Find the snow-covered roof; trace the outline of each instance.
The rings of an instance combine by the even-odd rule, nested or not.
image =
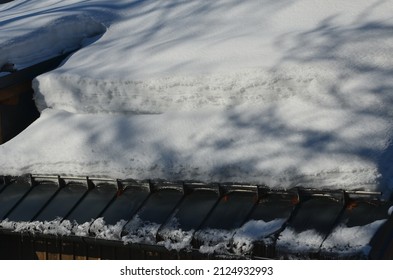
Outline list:
[[[392,155],[392,103],[393,35],[392,1],[251,1],[142,1],[120,0],[59,1],[55,0],[35,1],[17,0],[0,6],[1,15],[0,64],[13,63],[17,70],[77,47],[82,48],[66,59],[61,67],[34,79],[35,101],[42,114],[38,120],[14,139],[0,147],[0,171],[6,175],[33,173],[106,176],[123,179],[129,177],[138,179],[159,178],[171,180],[234,181],[264,184],[274,187],[308,186],[318,188],[379,190],[390,194],[392,173],[391,163]]]
[[[387,243],[391,234],[391,218],[392,202],[382,201],[377,193],[354,192],[330,192],[300,188],[289,190],[273,191],[265,186],[240,185],[236,184],[206,184],[198,182],[174,182],[160,181],[114,180],[95,178],[52,176],[36,176],[29,177],[8,178],[0,176],[0,234],[16,233],[66,241],[75,238],[98,244],[108,241],[123,247],[150,245],[153,250],[164,250],[187,254],[194,252],[204,255],[218,255],[230,257],[253,258],[352,258],[381,258],[389,252],[390,248]]]
[[[0,146],[0,174],[18,176],[28,173],[68,176],[95,176],[101,180],[109,178],[142,180],[156,178],[171,181],[199,181],[205,184],[235,182],[267,186],[273,190],[287,190],[299,186],[316,190],[365,191],[382,192],[385,199],[391,195],[393,178],[392,159],[392,145],[393,35],[393,1],[338,0],[326,1],[291,0],[263,1],[258,0],[178,1],[97,0],[71,1],[48,0],[38,1],[17,0],[0,6],[0,79],[9,76],[8,70],[17,71],[77,49],[64,60],[61,66],[34,79],[35,103],[42,114],[35,122],[15,138]],[[276,231],[275,249],[283,255],[301,251],[329,253],[344,249],[367,255],[371,237],[388,217],[370,219],[365,223],[348,224],[348,218],[335,201],[316,201],[330,210],[324,219],[315,219],[313,228],[303,228],[296,218],[313,214],[313,200],[304,201],[294,219],[259,219],[238,225],[235,232],[222,227],[218,232],[208,227],[191,235],[199,242],[198,250],[203,253],[216,252],[226,248],[229,238],[234,250],[246,250],[255,232],[269,234]],[[126,223],[116,218],[109,228],[103,215],[89,224],[73,222],[71,218],[82,219],[81,213],[72,217],[63,213],[60,219],[47,217],[41,221],[35,216],[27,221],[10,219],[17,213],[16,205],[2,217],[1,227],[16,230],[42,230],[49,234],[80,234],[93,233],[100,238],[112,238],[131,243],[155,242],[148,233],[158,231],[158,223],[148,223],[140,216],[130,216]],[[190,233],[170,230],[159,232],[164,245],[177,249],[189,247]],[[324,226],[319,227],[318,223],[336,215],[346,221],[322,234]],[[17,187],[11,189],[3,184],[0,194],[10,204],[7,190],[18,192]],[[120,237],[118,231],[125,228],[129,234]],[[356,209],[369,209],[360,202]],[[182,242],[173,244],[177,233]],[[62,209],[54,207],[51,215]],[[22,210],[23,215],[32,214]]]

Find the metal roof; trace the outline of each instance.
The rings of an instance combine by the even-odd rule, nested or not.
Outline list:
[[[177,230],[188,234],[190,238],[189,246],[172,253],[185,254],[197,253],[202,259],[212,255],[239,258],[390,258],[393,240],[392,218],[387,211],[392,205],[392,201],[382,201],[379,193],[369,192],[322,191],[298,187],[290,190],[273,190],[266,187],[241,184],[227,184],[192,182],[169,182],[161,180],[116,180],[100,178],[28,175],[19,177],[0,176],[0,220],[14,223],[14,227],[2,227],[2,234],[14,233],[66,240],[76,238],[89,242],[105,244],[109,243],[118,248],[130,246],[146,246],[157,251],[169,251],[165,244],[185,241],[166,234],[170,231]],[[338,225],[345,225],[351,227],[366,225],[378,220],[386,220],[369,245],[373,248],[367,255],[356,252],[343,255],[324,250],[322,245]],[[280,247],[277,241],[286,229],[301,232],[312,229],[323,237],[320,244],[298,254],[289,248]],[[253,242],[251,250],[240,251],[234,241],[239,229],[249,221],[279,222],[274,231],[268,231]],[[85,236],[72,231],[66,235],[49,233],[33,227],[22,229],[16,227],[18,223],[28,222],[32,223],[58,220],[57,226],[63,221],[72,221],[76,224],[89,227]],[[105,226],[113,226],[117,224],[122,227],[118,237],[108,240],[91,228],[98,219],[105,221]],[[219,242],[225,242],[225,250],[216,252],[203,252],[202,246],[218,246]],[[209,238],[207,243],[206,238],[211,230],[225,233],[221,239]],[[149,233],[140,230],[147,225],[153,225]],[[140,223],[134,228],[136,222]]]

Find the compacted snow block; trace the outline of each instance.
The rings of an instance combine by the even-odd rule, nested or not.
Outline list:
[[[206,183],[198,182],[171,182],[159,180],[117,180],[101,178],[28,175],[21,177],[0,176],[0,246],[1,258],[72,259],[207,259],[215,258],[250,259],[270,258],[275,259],[293,258],[298,259],[383,259],[391,257],[393,233],[391,210],[392,201],[382,201],[379,193],[352,191],[325,191],[301,188],[274,190],[258,185]],[[9,242],[17,249],[11,256],[8,252]]]

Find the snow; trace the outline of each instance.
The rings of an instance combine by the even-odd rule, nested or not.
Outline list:
[[[265,0],[171,1],[105,0],[45,0],[39,1],[17,0],[0,6],[1,17],[0,64],[13,63],[18,70],[62,53],[80,48],[66,59],[59,68],[34,78],[35,102],[41,113],[40,118],[15,138],[0,146],[0,174],[19,175],[27,173],[94,176],[116,178],[190,180],[225,182],[232,181],[267,185],[272,188],[304,187],[382,191],[387,198],[393,188],[392,147],[393,126],[392,121],[393,21],[391,0],[355,1]],[[43,224],[15,224],[3,220],[2,227],[37,227],[66,234],[89,235],[89,229],[102,238],[119,239],[124,220],[117,225],[106,225],[103,219],[81,225],[57,220]],[[248,251],[255,228],[262,226],[274,231],[278,224],[263,224],[259,221],[237,232],[206,233],[221,239],[200,248],[207,252],[224,249],[231,238],[240,241],[239,250]],[[278,246],[296,245],[294,250],[310,250],[322,243],[323,238],[314,231],[296,233],[287,228],[280,236]],[[128,224],[129,234],[122,237],[125,242],[152,243],[159,227],[136,219]],[[173,231],[173,240],[165,244],[169,248],[183,248],[188,246],[190,233]],[[358,234],[365,243],[369,228],[353,229],[342,227],[330,237]],[[340,248],[346,244],[327,239],[324,244],[328,248]]]
[[[251,220],[245,223],[242,227],[230,230],[207,228],[196,232],[195,237],[201,244],[199,250],[201,253],[208,254],[229,254],[246,255],[251,253],[254,246],[254,241],[262,240],[272,234],[279,231],[285,222],[285,219],[277,219],[267,222],[260,220]]]
[[[159,233],[160,239],[164,239],[156,244],[163,246],[169,250],[174,250],[179,251],[183,249],[187,249],[191,247],[191,243],[195,230],[195,229],[188,230],[184,230],[180,228],[179,223],[174,216],[170,221],[165,224],[165,227],[161,228]]]
[[[321,247],[321,250],[330,252],[339,253],[342,255],[355,255],[356,253],[365,256],[367,256],[371,247],[368,245],[377,230],[386,220],[378,220],[369,224],[362,226],[347,227],[346,225],[342,224],[336,227],[326,240],[324,242]]]
[[[39,3],[16,1],[0,6],[3,15],[1,47],[11,50],[0,54],[0,63],[13,63],[19,68],[77,47],[83,47],[66,59],[61,67],[34,79],[35,101],[42,114],[39,120],[16,138],[0,147],[2,174],[37,173],[104,176],[119,178],[134,178],[193,179],[207,181],[239,181],[285,187],[303,185],[318,188],[363,189],[390,192],[392,170],[388,164],[391,157],[391,99],[389,93],[393,85],[388,77],[393,65],[391,54],[393,46],[391,2],[330,1],[324,4],[311,1],[216,1],[212,2],[184,1],[151,2],[147,1],[66,1],[45,0]]]
[[[0,57],[0,66],[10,61],[14,64],[15,69],[21,69],[33,65],[38,61],[42,61],[60,54],[77,49],[81,47],[92,38],[104,33],[106,29],[104,25],[85,15],[80,15],[69,15],[56,19],[51,20],[43,26],[36,29],[32,29],[29,33],[17,37],[11,32],[6,33],[7,37],[13,35],[11,38],[0,43],[0,47],[2,50]],[[26,48],[26,45],[34,45],[34,49]]]
[[[292,255],[297,256],[297,254],[314,253],[318,252],[321,245],[324,239],[324,236],[313,229],[306,230],[301,232],[296,232],[292,227],[287,227],[284,231],[280,233],[276,245],[277,250],[285,252],[284,254]]]
[[[286,221],[285,219],[276,219],[268,222],[261,220],[251,220],[247,222],[238,230],[236,232],[233,237],[233,249],[235,253],[239,255],[243,255],[251,252],[254,246],[254,242],[258,240],[263,240],[268,244],[268,240],[263,239],[279,231],[283,226]]]
[[[281,186],[285,187],[308,183],[312,186],[321,187],[315,183],[321,180],[324,186],[335,188],[351,187],[357,188],[361,185],[372,185],[375,171],[371,163],[357,155],[353,157],[346,155],[356,148],[354,141],[350,148],[341,142],[351,140],[339,139],[330,141],[331,149],[321,150],[317,142],[315,149],[298,150],[314,137],[297,134],[287,137],[279,138],[282,133],[269,126],[267,113],[250,111],[248,105],[222,111],[206,110],[189,112],[185,115],[178,112],[170,112],[158,115],[150,114],[133,115],[103,114],[87,115],[49,109],[43,111],[39,119],[13,140],[1,146],[3,159],[7,159],[2,169],[12,174],[24,173],[65,174],[80,175],[91,174],[119,178],[157,178],[211,181],[247,181],[251,183],[265,183],[272,187]],[[367,140],[372,141],[377,134],[365,134],[359,123],[356,133],[364,136],[358,145],[365,146]],[[334,151],[334,145],[351,150],[343,154]],[[283,114],[293,114],[290,105],[284,105]],[[297,157],[302,157],[304,161],[297,169],[292,169],[301,159]],[[286,149],[281,148],[289,141],[291,145]],[[321,164],[327,169],[322,171],[318,168]],[[322,109],[316,114],[324,114]]]
[[[39,233],[51,235],[67,236],[73,234],[78,231],[72,230],[78,228],[78,225],[68,220],[63,220],[60,218],[51,221],[47,221],[19,222],[10,221],[7,219],[0,221],[0,227],[6,229],[11,230],[17,232],[27,232],[33,234]]]
[[[352,226],[350,227],[343,223],[336,226],[327,237],[320,233],[312,229],[307,230],[300,232],[296,232],[293,228],[288,227],[280,233],[276,245],[277,249],[284,258],[306,258],[321,251],[324,256],[329,256],[329,255],[341,258],[350,257],[367,258],[371,249],[370,242],[377,231],[386,220],[382,220],[377,220],[368,224],[360,226]]]
[[[127,222],[128,221],[122,220],[118,221],[115,225],[112,225],[106,224],[104,218],[100,217],[95,220],[94,221],[91,225],[89,231],[96,237],[101,239],[114,240],[120,240],[121,236],[122,230]]]
[[[393,214],[393,206],[391,206],[388,210],[388,214],[389,216]]]
[[[101,217],[95,220],[79,224],[75,221],[65,220],[58,218],[52,221],[16,222],[7,219],[0,222],[0,228],[22,233],[39,234],[44,234],[56,236],[72,236],[91,237],[108,240],[119,241],[125,244],[146,244],[163,246],[169,250],[190,250],[192,246],[191,242],[194,237],[199,243],[198,249],[201,254],[233,254],[246,256],[251,254],[255,241],[263,241],[266,245],[270,242],[269,237],[281,230],[285,220],[278,219],[267,222],[260,220],[250,220],[240,228],[229,230],[207,228],[197,231],[193,230],[185,231],[179,228],[175,220],[167,224],[165,228],[160,229],[160,238],[157,243],[156,236],[161,225],[141,220],[137,215],[129,222],[122,220],[113,225],[106,224],[105,220]],[[366,259],[371,248],[369,244],[375,233],[386,220],[378,220],[366,225],[349,227],[344,224],[337,225],[326,238],[314,230],[308,230],[301,232],[296,232],[290,227],[285,228],[280,234],[276,244],[276,249],[280,256],[287,258],[307,258],[308,254],[321,252],[326,256],[330,255],[341,258],[358,256]]]
[[[128,233],[121,238],[125,244],[131,243],[156,244],[156,237],[160,224],[155,223],[150,221],[145,221],[141,219],[137,214],[131,220],[131,221],[126,224],[124,230]]]
[[[58,218],[51,221],[33,221],[31,222],[11,221],[7,219],[0,221],[0,228],[10,230],[17,232],[35,234],[41,234],[57,236],[71,236],[71,235],[84,237],[93,236],[97,238],[109,240],[121,240],[121,232],[127,221],[121,220],[114,225],[109,225],[105,223],[104,219],[101,217],[94,220],[80,224],[75,221],[71,221],[66,219]]]

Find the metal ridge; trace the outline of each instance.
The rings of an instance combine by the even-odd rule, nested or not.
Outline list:
[[[197,180],[178,180],[154,179],[139,179],[129,178],[121,179],[98,176],[84,176],[80,175],[76,176],[47,174],[27,174],[19,176],[2,176],[4,180],[8,180],[19,178],[29,178],[29,180],[36,181],[38,182],[47,180],[56,182],[61,181],[66,181],[70,182],[79,181],[83,181],[94,186],[98,183],[112,183],[122,185],[132,183],[137,185],[149,183],[151,189],[171,188],[188,190],[193,189],[198,189],[215,190],[224,193],[235,191],[257,192],[260,194],[291,194],[296,193],[300,196],[310,196],[315,197],[319,196],[324,197],[332,197],[343,196],[350,197],[354,196],[359,197],[367,197],[384,200],[380,191],[356,190],[332,189],[322,189],[299,186],[288,188],[271,188],[265,184],[254,184],[231,182],[204,182]]]

